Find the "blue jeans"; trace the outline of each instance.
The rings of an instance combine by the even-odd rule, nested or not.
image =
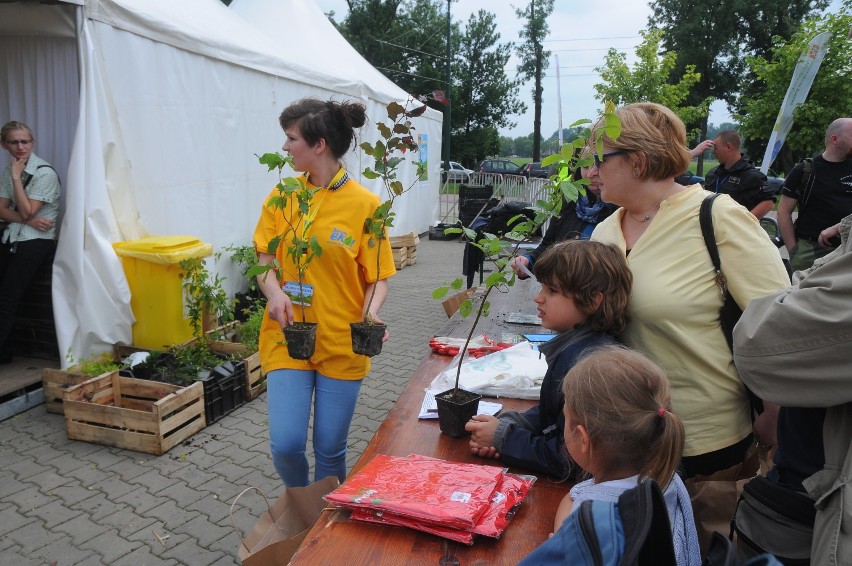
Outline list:
[[[313,446],[315,457],[314,482],[329,476],[337,476],[341,482],[346,478],[346,453],[349,427],[352,419],[362,380],[341,380],[329,378],[315,371],[282,369],[270,371],[267,378],[267,395],[271,453],[274,465],[279,475],[287,487],[299,487],[309,485],[309,467],[306,455],[307,435],[312,403],[314,408]]]

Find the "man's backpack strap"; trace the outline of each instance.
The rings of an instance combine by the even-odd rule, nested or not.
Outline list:
[[[624,551],[618,566],[635,565],[656,565],[663,566],[676,564],[671,527],[665,500],[657,483],[647,478],[635,488],[624,492],[619,498],[618,507],[624,530]]]
[[[806,205],[812,190],[814,178],[814,166],[812,158],[805,158],[802,162],[802,178],[799,187],[799,192],[801,196],[801,199],[798,204],[800,215],[803,208]]]

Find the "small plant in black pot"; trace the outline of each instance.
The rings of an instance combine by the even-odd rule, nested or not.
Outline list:
[[[447,234],[461,233],[482,252],[486,261],[493,261],[496,267],[485,280],[482,294],[465,299],[459,306],[459,313],[463,318],[476,313],[463,347],[460,351],[454,387],[435,396],[438,410],[439,424],[442,433],[456,437],[466,436],[465,424],[476,414],[481,395],[459,388],[463,360],[478,323],[483,316],[487,317],[490,304],[487,299],[493,290],[505,291],[516,283],[516,275],[510,267],[511,261],[519,252],[521,244],[527,242],[549,218],[559,215],[563,202],[574,202],[584,190],[587,180],[574,180],[573,174],[578,166],[589,166],[593,161],[591,157],[580,157],[577,150],[586,147],[586,139],[581,137],[563,146],[560,152],[542,160],[542,166],[555,165],[558,169],[546,186],[546,197],[532,204],[534,214],[532,218],[523,213],[510,218],[507,223],[509,230],[500,237],[488,232],[482,233],[477,241],[477,232],[467,227],[446,229]],[[615,140],[620,132],[620,124],[611,103],[607,103],[605,116],[608,134]],[[450,290],[460,291],[464,283],[460,276],[450,284],[437,288],[433,293],[434,299],[443,299]],[[572,127],[589,122],[584,120],[574,123]],[[596,148],[597,153],[602,153],[602,148]]]
[[[296,282],[287,282],[284,287],[293,304],[300,307],[301,320],[287,326],[283,331],[289,355],[295,359],[309,359],[315,351],[317,323],[306,322],[305,310],[312,300],[312,287],[305,283],[305,274],[312,260],[322,255],[322,249],[315,235],[310,235],[310,229],[313,223],[311,204],[314,196],[320,189],[311,189],[301,177],[291,177],[281,178],[281,172],[284,166],[291,164],[291,158],[277,153],[265,153],[259,157],[260,163],[278,171],[279,182],[276,186],[278,194],[270,198],[266,206],[281,211],[286,226],[282,233],[277,235],[270,241],[267,253],[275,256],[278,246],[284,245],[286,254],[294,267],[295,273],[283,273],[282,267],[277,260],[267,265],[257,265],[250,267],[246,274],[250,277],[269,276],[270,272],[280,281],[285,281],[288,276],[294,278]]]
[[[386,243],[388,229],[393,226],[394,217],[393,206],[396,199],[416,186],[423,178],[426,172],[426,164],[416,159],[417,172],[414,181],[406,188],[397,177],[399,168],[406,160],[406,151],[413,155],[419,153],[419,147],[414,138],[415,128],[411,120],[425,113],[427,106],[421,103],[431,99],[446,104],[446,99],[441,91],[436,91],[431,94],[419,97],[419,102],[412,99],[404,106],[394,101],[387,105],[388,123],[380,122],[376,125],[381,138],[374,144],[365,141],[359,147],[374,160],[372,167],[365,168],[363,175],[369,179],[381,179],[388,198],[378,206],[371,217],[365,219],[364,232],[369,239],[369,246],[378,246],[376,257],[376,273],[381,274],[381,246]],[[381,352],[386,325],[373,318],[371,308],[376,290],[374,285],[367,302],[362,321],[350,323],[353,353],[374,357]],[[408,107],[415,102],[415,108]]]

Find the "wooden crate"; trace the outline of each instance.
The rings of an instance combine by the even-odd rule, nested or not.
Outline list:
[[[222,341],[210,341],[210,347],[212,351],[231,356],[241,356],[246,365],[246,388],[247,400],[250,401],[254,399],[266,390],[266,381],[261,369],[259,353],[257,352],[246,357],[242,357],[248,347],[241,343]]]
[[[185,440],[206,426],[203,397],[203,387],[200,381],[186,387],[119,376],[119,372],[111,372],[68,388],[64,393],[63,402],[69,439],[79,440],[157,455],[163,454],[176,445]]]
[[[396,237],[390,237],[391,248],[414,247],[419,243],[419,237],[416,231],[412,231],[411,233]]]
[[[42,372],[42,381],[45,400],[45,405],[47,412],[58,414],[64,414],[63,405],[63,396],[68,387],[82,383],[93,377],[76,371],[77,366],[73,366],[65,370],[49,368],[44,368]]]

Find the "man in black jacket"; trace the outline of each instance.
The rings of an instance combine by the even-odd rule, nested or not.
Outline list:
[[[721,132],[715,137],[712,150],[719,161],[720,165],[709,171],[705,179],[704,186],[706,190],[717,193],[728,194],[737,202],[749,210],[756,218],[760,219],[774,207],[775,199],[771,189],[767,186],[767,177],[755,167],[741,152],[741,140],[739,134],[732,130],[726,130]]]

